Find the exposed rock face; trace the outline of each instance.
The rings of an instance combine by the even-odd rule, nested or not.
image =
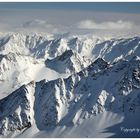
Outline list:
[[[32,124],[34,119],[33,118],[34,113],[33,109],[34,95],[33,97],[34,89],[34,84],[32,83],[27,84],[29,85],[25,85],[20,88],[5,98],[0,101],[0,133],[4,135],[4,134],[8,134],[9,132],[13,132],[17,130],[23,130],[28,128],[31,127]]]

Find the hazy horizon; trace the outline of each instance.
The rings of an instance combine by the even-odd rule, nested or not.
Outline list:
[[[76,3],[72,2],[62,2],[60,3],[56,2],[50,3],[52,2],[29,2],[31,3],[24,2],[18,3],[20,2],[12,2],[14,3],[8,2],[9,3],[0,2],[0,17],[1,21],[0,26],[0,32],[36,32],[59,33],[71,32],[78,33],[89,33],[100,34],[135,35],[139,35],[140,21],[140,4],[135,2],[118,3],[108,2],[99,2],[101,3],[93,2],[89,2],[91,3],[85,2],[86,3],[80,2]]]

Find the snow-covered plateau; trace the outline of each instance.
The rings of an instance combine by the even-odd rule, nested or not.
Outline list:
[[[92,35],[47,35],[34,33],[30,34],[14,33],[2,34],[0,36],[0,137],[82,137],[140,137],[140,55],[140,37],[122,38],[105,38]]]

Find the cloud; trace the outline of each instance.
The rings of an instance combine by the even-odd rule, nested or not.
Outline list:
[[[33,31],[38,32],[49,32],[53,33],[57,32],[57,30],[56,26],[55,26],[44,20],[36,19],[32,20],[26,21],[21,24],[19,24],[21,25],[16,27],[16,31],[20,31],[31,32]]]
[[[52,25],[48,23],[49,22],[42,20],[36,19],[34,20],[28,21],[22,24],[21,23],[21,27],[28,28],[33,27],[31,28],[36,27],[43,27],[47,28],[48,27],[52,27]]]
[[[134,27],[134,23],[127,21],[117,20],[119,21],[113,22],[115,21],[110,21],[98,23],[93,20],[84,20],[82,21],[77,24],[78,28],[85,29],[96,29],[111,30],[125,30],[132,29]]]

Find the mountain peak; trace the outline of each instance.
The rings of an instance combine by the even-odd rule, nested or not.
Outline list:
[[[68,59],[74,55],[74,51],[70,50],[66,50],[59,58],[58,60],[63,61],[67,59]]]
[[[20,130],[18,131],[24,130],[27,128],[31,127],[31,123],[32,124],[34,119],[33,118],[33,104],[34,100],[33,95],[34,94],[33,89],[33,82],[29,83],[31,84],[25,85],[24,85],[20,88],[11,94],[0,101],[0,109],[1,107],[0,114],[1,119],[0,122],[1,126],[0,129],[0,133],[4,135],[8,135],[6,134],[13,132],[11,131]],[[13,123],[14,120],[14,125]]]
[[[89,60],[83,57],[82,57],[76,52],[72,50],[66,50],[63,54],[59,56],[54,59],[50,60],[46,60],[46,62],[45,62],[47,67],[51,68],[58,72],[63,73],[71,73],[78,72],[82,69],[84,68],[89,64],[90,64]]]

